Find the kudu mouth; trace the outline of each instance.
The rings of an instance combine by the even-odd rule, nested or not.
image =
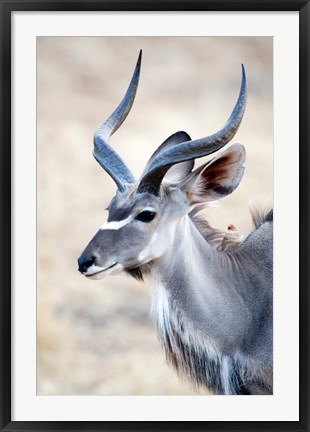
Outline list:
[[[98,275],[102,275],[102,276],[109,270],[113,269],[118,263],[116,261],[115,263],[101,270],[99,270],[89,274],[86,273],[88,272],[81,273],[85,276],[89,278],[96,277],[100,276]]]
[[[92,279],[99,279],[105,276],[118,266],[121,267],[119,263],[118,262],[114,262],[114,263],[104,268],[99,267],[94,264],[94,259],[87,259],[81,256],[78,260],[78,269],[81,274],[86,277]]]

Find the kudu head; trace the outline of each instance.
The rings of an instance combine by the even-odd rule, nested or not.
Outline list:
[[[242,80],[239,96],[231,115],[222,129],[211,135],[200,139],[192,140],[186,132],[177,132],[164,141],[152,155],[139,181],[136,181],[129,169],[109,144],[110,137],[120,126],[127,116],[132,106],[138,86],[141,62],[141,51],[128,89],[123,99],[108,119],[99,126],[94,135],[94,157],[115,182],[118,189],[108,208],[109,213],[107,221],[100,228],[78,259],[79,271],[86,276],[93,279],[99,279],[109,274],[133,270],[160,257],[168,246],[179,220],[189,213],[195,205],[219,199],[233,192],[240,182],[244,171],[245,151],[242,145],[236,143],[218,154],[213,159],[197,169],[193,170],[194,160],[213,153],[225,146],[235,135],[241,122],[246,105],[247,91],[245,70],[242,64]]]

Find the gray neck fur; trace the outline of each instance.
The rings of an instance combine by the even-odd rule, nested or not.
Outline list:
[[[272,212],[255,219],[256,228],[245,241],[226,251],[219,250],[220,241],[216,242],[211,240],[220,236],[208,224],[203,226],[197,218],[184,217],[176,229],[170,250],[159,259],[150,264],[139,269],[131,270],[133,276],[141,278],[145,275],[149,279],[151,287],[152,311],[169,363],[173,364],[179,373],[188,377],[198,385],[206,385],[214,394],[272,394],[272,303],[272,270],[270,266],[272,251]]]

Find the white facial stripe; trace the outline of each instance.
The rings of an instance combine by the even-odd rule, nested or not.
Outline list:
[[[144,207],[142,211],[141,209],[141,212],[144,211],[156,212],[156,210],[154,208],[150,207],[146,207],[145,209]]]
[[[118,221],[112,221],[110,222],[106,221],[100,228],[100,230],[117,230],[121,228],[129,223],[134,219],[134,215],[130,215],[125,219]],[[143,211],[157,212],[156,211],[153,207],[147,207],[142,210]]]
[[[112,221],[110,222],[106,221],[100,228],[100,230],[117,230],[121,228],[129,223],[133,220],[133,216],[131,215],[125,219],[118,221]]]

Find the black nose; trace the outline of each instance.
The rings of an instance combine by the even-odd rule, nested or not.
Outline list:
[[[95,259],[94,257],[88,258],[80,257],[78,260],[78,266],[79,264],[78,270],[82,273],[86,272],[89,267],[94,263]]]

